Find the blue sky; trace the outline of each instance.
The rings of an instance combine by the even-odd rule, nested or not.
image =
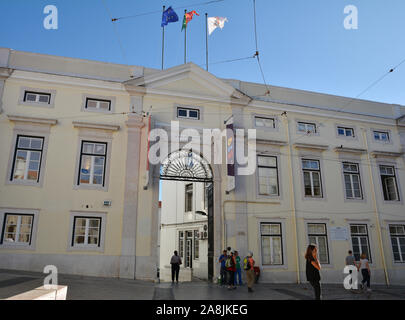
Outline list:
[[[256,0],[258,40],[259,49],[266,80],[270,84],[352,97],[357,95],[386,72],[405,58],[405,42],[403,36],[405,29],[405,0],[383,0]],[[175,0],[169,1],[151,0],[0,0],[0,46],[26,51],[159,68],[161,64],[161,12],[114,22],[124,48],[123,53],[103,1],[105,1],[114,18],[161,10],[163,5],[175,7],[204,2],[204,0]],[[227,17],[229,21],[223,30],[216,30],[209,38],[210,63],[254,55],[255,49],[252,0],[225,0],[219,3],[202,6],[186,6],[190,10],[196,9],[201,15],[190,22],[188,30],[188,60],[200,64],[205,63],[205,25],[204,14]],[[360,98],[405,105],[405,63]],[[263,83],[257,63],[252,59],[236,62],[210,65],[210,71],[219,77]],[[166,27],[166,68],[183,63],[184,40],[180,21]],[[57,6],[59,14],[59,30],[46,30],[43,26],[43,8],[50,3]],[[343,27],[344,7],[351,4],[357,6],[359,13],[359,30],[347,30]],[[177,9],[181,21],[184,9]]]

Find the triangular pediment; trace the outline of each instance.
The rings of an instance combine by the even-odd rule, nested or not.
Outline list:
[[[200,67],[192,63],[189,63],[168,69],[156,72],[125,82],[126,87],[140,87],[145,88],[146,92],[151,90],[155,92],[157,91],[184,94],[188,94],[196,96],[200,96],[226,99],[233,98],[239,99],[243,96],[241,93],[231,86]]]

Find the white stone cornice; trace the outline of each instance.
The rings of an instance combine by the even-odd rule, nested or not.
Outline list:
[[[241,98],[241,93],[239,93],[231,86],[203,69],[192,63],[185,64],[150,74],[124,82],[124,86],[140,86],[148,88],[156,88],[175,81],[188,78],[195,81],[209,90],[213,91],[220,96],[228,97]]]
[[[142,96],[146,94],[146,89],[145,87],[133,85],[127,84],[124,83],[125,90],[131,95],[140,95]]]
[[[373,151],[370,153],[372,157],[377,158],[388,158],[386,157],[392,158],[396,158],[400,157],[405,153],[403,152],[396,152],[378,151]]]
[[[54,125],[57,123],[57,119],[44,118],[32,117],[17,115],[7,115],[7,116],[10,121],[22,123],[40,124],[49,125]]]
[[[287,146],[287,142],[285,141],[274,140],[262,139],[256,139],[256,144],[267,145]]]
[[[324,151],[329,149],[329,146],[325,145],[310,144],[302,143],[297,143],[293,145],[295,148],[304,149],[314,149]]]
[[[348,153],[362,154],[367,153],[367,150],[363,149],[355,148],[339,147],[335,147],[334,150],[335,152]]]
[[[0,80],[5,80],[12,74],[13,70],[14,69],[0,67]]]
[[[105,130],[112,131],[118,131],[120,127],[119,125],[106,124],[100,123],[91,123],[87,122],[73,121],[72,123],[75,128],[95,129]]]

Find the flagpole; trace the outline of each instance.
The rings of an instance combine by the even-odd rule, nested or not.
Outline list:
[[[161,68],[163,71],[164,67],[164,45],[165,31],[164,24],[162,27],[162,64]],[[163,4],[163,14],[165,10],[165,7]]]
[[[206,28],[206,69],[208,72],[208,15],[209,14],[205,13],[205,17],[207,19],[205,19],[206,26],[205,30]]]
[[[185,32],[184,47],[184,64],[186,64],[186,58],[187,50],[186,46],[187,38],[187,22],[186,20]],[[185,13],[186,15],[187,11],[185,8]]]

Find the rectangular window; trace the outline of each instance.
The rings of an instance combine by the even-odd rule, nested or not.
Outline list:
[[[86,103],[85,108],[89,110],[107,111],[111,111],[111,102],[110,100],[94,99],[90,98],[86,98]]]
[[[374,138],[376,141],[389,142],[389,133],[384,131],[373,131]]]
[[[20,214],[12,214],[6,213],[4,219],[3,229],[1,243],[26,244],[31,244],[32,230],[34,215]]]
[[[275,128],[275,122],[274,118],[272,118],[262,117],[256,116],[254,117],[255,121],[255,126],[261,128]]]
[[[259,191],[259,195],[266,195],[277,196],[279,195],[278,178],[277,161],[277,157],[271,156],[258,156],[258,169]]]
[[[194,230],[194,259],[197,260],[199,259],[199,232],[198,230]]]
[[[325,264],[329,264],[328,242],[327,237],[327,231],[326,224],[316,223],[312,223],[308,224],[308,235],[309,243],[312,244],[316,244],[318,249],[319,260],[320,262]]]
[[[396,262],[405,262],[405,225],[389,225],[390,234],[393,253],[395,263]]]
[[[361,181],[360,177],[358,164],[354,163],[343,162],[344,181],[345,185],[345,190],[346,198],[349,199],[362,199],[362,194]]]
[[[316,133],[316,124],[312,123],[302,122],[298,122],[298,132],[300,132],[308,134],[312,134]]]
[[[193,211],[193,184],[189,184],[185,185],[185,212],[189,212]]]
[[[338,127],[338,135],[341,136],[350,137],[354,137],[354,132],[353,128]]]
[[[40,168],[42,156],[44,137],[39,137],[23,136],[17,135],[12,172],[10,179],[11,181],[16,180],[24,180],[38,182],[40,174]]]
[[[180,118],[184,118],[198,120],[200,119],[200,111],[199,109],[195,109],[179,107],[177,109],[177,117]]]
[[[181,258],[184,258],[184,231],[179,231],[179,251],[178,253]]]
[[[320,164],[318,160],[313,160],[303,159],[302,162],[304,182],[305,196],[308,197],[315,197],[322,198],[322,192],[321,177]]]
[[[78,181],[78,185],[89,185],[104,186],[104,181],[106,162],[107,143],[96,142],[86,141],[82,141],[79,169],[80,168]]]
[[[26,102],[34,102],[44,104],[50,104],[51,98],[51,94],[47,93],[34,92],[30,91],[25,91],[24,93],[24,97],[23,101]]]
[[[359,261],[362,253],[365,253],[367,258],[371,264],[371,262],[372,262],[369,242],[368,231],[367,225],[363,225],[362,224],[358,225],[350,225],[351,237],[352,243],[353,253],[355,257],[356,261]]]
[[[383,191],[384,200],[389,201],[399,201],[399,196],[396,178],[395,173],[395,168],[392,166],[386,166],[380,165],[380,172]]]
[[[262,257],[262,265],[282,265],[283,263],[282,238],[281,223],[260,223],[261,235]]]
[[[101,218],[89,217],[74,217],[73,236],[72,242],[72,246],[100,246],[101,224]]]

